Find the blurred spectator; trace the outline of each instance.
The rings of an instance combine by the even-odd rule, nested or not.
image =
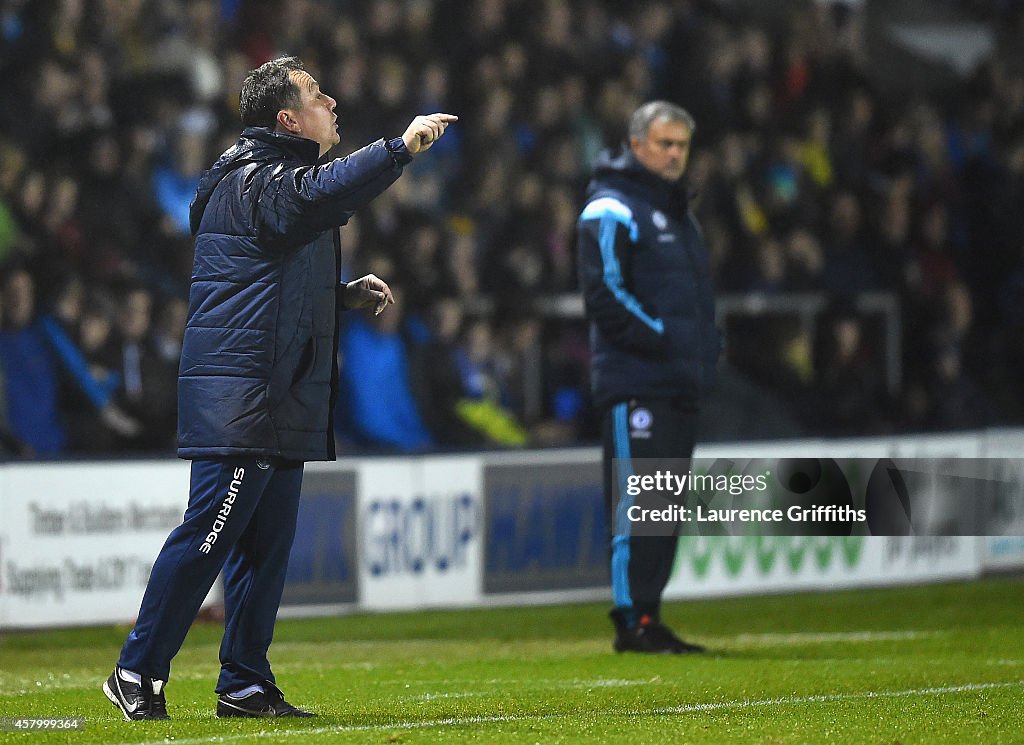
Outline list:
[[[210,117],[199,110],[192,110],[182,114],[174,137],[170,161],[160,165],[153,171],[153,190],[158,203],[166,218],[177,232],[188,235],[189,230],[189,206],[196,193],[200,176],[207,164],[206,136],[214,124]]]
[[[0,354],[6,391],[6,410],[12,434],[38,456],[56,456],[64,453],[67,437],[59,412],[58,363],[36,318],[36,289],[34,280],[27,270],[18,265],[8,269],[0,286],[3,304],[3,326],[0,332]]]
[[[99,280],[118,275],[129,261],[135,263],[156,258],[143,248],[147,239],[147,234],[155,228],[157,208],[149,201],[150,192],[147,184],[142,183],[126,167],[125,151],[129,146],[108,132],[97,134],[89,146],[87,169],[83,175],[80,199],[80,212],[82,227],[88,246],[88,259],[79,269],[84,275]],[[131,251],[138,251],[142,256],[128,257]]]
[[[852,293],[878,289],[878,285],[870,264],[861,206],[855,195],[850,192],[840,192],[833,198],[829,210],[829,218],[825,240],[825,266],[822,278],[824,288],[835,293]]]
[[[78,276],[71,275],[60,282],[50,313],[43,315],[40,320],[42,332],[59,362],[60,411],[68,434],[69,450],[84,452],[108,452],[117,449],[116,435],[132,436],[138,433],[139,424],[125,414],[114,400],[122,382],[121,377],[110,369],[90,363],[89,355],[81,348],[79,341],[84,313],[85,287]]]
[[[188,305],[185,299],[178,297],[165,298],[158,311],[152,335],[152,346],[156,354],[164,364],[176,371],[178,366],[187,316]]]
[[[436,297],[450,293],[455,287],[444,261],[445,245],[447,237],[441,223],[426,215],[419,217],[410,217],[407,223],[407,232],[400,244],[400,269],[407,296],[403,301],[411,307],[417,309],[425,309],[430,307]]]
[[[457,405],[457,412],[462,419],[484,434],[489,441],[500,444],[519,446],[527,443],[527,433],[507,407],[509,393],[507,373],[507,367],[503,369],[494,344],[493,330],[487,320],[476,319],[464,327],[462,338],[465,353],[459,359],[465,394]]]
[[[402,288],[392,281],[390,285],[397,301],[396,306],[370,320],[357,313],[349,314],[341,333],[340,352],[342,361],[339,405],[343,413],[337,423],[364,448],[412,452],[427,449],[435,443],[425,424],[416,403],[410,378],[409,349],[400,329],[405,315],[402,311]],[[392,276],[386,272],[382,276]]]
[[[0,457],[15,456],[29,456],[33,453],[30,448],[16,436],[10,428],[7,403],[6,370],[4,365],[0,364]],[[2,333],[3,325],[3,311],[4,303],[0,294],[0,333]]]
[[[816,349],[815,371],[820,415],[819,426],[829,434],[840,435],[853,435],[865,431],[877,431],[880,427],[884,402],[884,393],[878,365],[873,360],[865,345],[862,322],[854,315],[846,312],[840,312],[823,325],[823,336]]]
[[[766,236],[757,241],[755,251],[755,265],[752,280],[747,289],[752,292],[767,294],[780,293],[786,289],[786,273],[785,256],[780,242],[773,238]]]
[[[931,407],[929,423],[932,428],[938,430],[952,430],[984,427],[993,423],[993,410],[987,398],[974,382],[963,371],[959,346],[950,345],[943,348],[936,353],[934,363],[936,371],[928,391]]]
[[[785,250],[787,281],[789,289],[800,291],[815,290],[821,288],[821,274],[824,268],[824,258],[820,244],[816,236],[809,230],[805,228],[796,228],[787,236]]]
[[[437,296],[430,308],[428,319],[431,340],[413,348],[410,360],[410,378],[416,402],[425,424],[440,446],[460,448],[483,446],[487,440],[485,435],[459,415],[458,405],[465,395],[462,364],[467,352],[461,342],[461,333],[464,321],[462,308],[457,298],[449,296]]]
[[[106,365],[117,373],[122,383],[115,400],[126,413],[140,424],[137,431],[120,431],[119,448],[146,451],[163,450],[173,446],[177,400],[177,362],[170,362],[159,354],[150,340],[153,306],[152,292],[142,286],[129,286],[123,290],[118,301],[114,331],[102,355]]]

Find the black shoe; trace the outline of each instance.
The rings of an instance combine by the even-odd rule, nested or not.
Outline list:
[[[297,708],[285,701],[280,691],[272,690],[265,692],[257,691],[241,698],[235,698],[224,693],[218,698],[216,714],[219,718],[232,717],[316,717],[315,713]]]
[[[631,626],[627,625],[621,611],[613,610],[610,614],[616,625],[616,635],[612,646],[616,652],[636,652],[652,654],[694,654],[706,652],[704,647],[681,640],[655,617],[647,615],[641,616],[638,622]]]
[[[165,682],[142,676],[141,685],[128,680],[119,674],[123,669],[116,666],[114,671],[102,687],[104,694],[121,712],[127,721],[140,720],[168,720],[164,690]]]

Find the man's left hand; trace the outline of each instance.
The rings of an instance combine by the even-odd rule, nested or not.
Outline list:
[[[388,305],[396,303],[394,297],[388,285],[372,273],[363,277],[346,284],[343,293],[343,301],[346,307],[356,309],[374,307],[375,315],[379,315]]]

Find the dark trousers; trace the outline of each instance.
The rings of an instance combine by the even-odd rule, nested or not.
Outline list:
[[[302,464],[244,457],[193,461],[189,501],[182,524],[172,531],[155,561],[136,624],[122,648],[119,666],[159,680],[169,679],[171,659],[177,654],[201,605],[222,568],[224,572],[225,629],[219,657],[222,667],[216,690],[220,693],[238,690],[253,684],[275,684],[267,656],[283,590],[290,549],[294,538],[303,470]]]
[[[696,437],[697,410],[693,405],[678,401],[658,399],[633,399],[610,406],[603,419],[603,469],[606,512],[611,532],[611,571],[613,603],[630,623],[643,615],[658,617],[662,594],[672,572],[678,539],[677,535],[636,535],[636,529],[628,518],[628,511],[637,499],[628,495],[624,482],[628,474],[641,475],[667,469],[677,473],[688,469]]]

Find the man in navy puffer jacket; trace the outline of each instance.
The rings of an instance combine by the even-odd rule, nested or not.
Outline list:
[[[183,523],[171,533],[155,562],[139,615],[103,692],[128,720],[167,718],[163,687],[169,676],[170,664],[217,575],[224,568],[225,630],[220,656],[217,716],[313,716],[284,701],[267,659],[294,535],[304,461],[335,459],[331,416],[337,393],[338,307],[383,309],[395,301],[386,283],[372,275],[341,285],[339,226],[396,180],[413,156],[428,149],[456,117],[442,113],[416,117],[401,138],[377,141],[344,158],[322,160],[339,140],[335,104],[296,58],[281,58],[262,65],[247,76],[241,91],[242,136],[203,176],[190,210],[195,252],[188,319],[179,368],[179,456],[192,459],[190,497]]]
[[[673,522],[637,522],[641,509],[672,506],[656,493],[636,494],[638,478],[665,469],[685,475],[696,439],[697,408],[713,380],[721,343],[715,320],[709,261],[699,228],[690,210],[682,178],[695,125],[689,113],[674,104],[657,100],[641,106],[631,117],[629,148],[616,158],[605,154],[596,165],[579,223],[579,261],[580,281],[591,326],[592,389],[596,405],[602,408],[605,497],[611,532],[612,618],[616,628],[615,650],[658,653],[700,652],[702,647],[679,640],[659,619],[661,596],[673,566],[677,542]]]

